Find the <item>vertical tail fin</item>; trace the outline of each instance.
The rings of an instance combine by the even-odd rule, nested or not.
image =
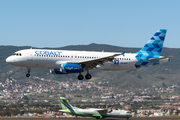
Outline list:
[[[160,56],[161,54],[162,49],[166,34],[166,31],[168,30],[164,29],[159,29],[152,37],[139,52],[136,52],[140,55],[145,55],[154,57],[155,56]]]
[[[73,106],[67,102],[69,101],[65,100],[67,99],[63,97],[59,97],[61,103],[62,109],[66,111],[71,113],[75,113],[74,109],[73,111]]]

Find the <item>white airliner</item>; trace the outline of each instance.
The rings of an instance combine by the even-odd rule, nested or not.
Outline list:
[[[92,117],[96,118],[97,119],[109,117],[120,118],[125,118],[129,119],[131,117],[133,116],[127,111],[123,110],[112,110],[108,111],[107,109],[91,108],[87,109],[83,109],[75,107],[74,107],[69,103],[68,102],[66,99],[67,98],[61,97],[59,97],[61,104],[62,108],[63,109],[58,111],[62,112],[67,113],[77,116]]]
[[[127,70],[139,68],[143,66],[154,65],[155,65],[169,61],[171,56],[166,57],[162,56],[160,56],[165,38],[166,33],[166,29],[159,29],[140,51],[135,53],[124,53],[106,52],[102,52],[76,51],[60,50],[38,49],[28,49],[20,50],[14,53],[14,55],[9,56],[6,60],[7,63],[12,65],[22,67],[26,67],[28,70],[28,74],[27,72],[26,77],[30,77],[30,68],[48,68],[50,69],[50,73],[57,74],[62,74],[79,73],[78,78],[80,81],[84,78],[82,74],[81,73],[85,71],[88,73],[85,76],[86,79],[91,79],[91,75],[89,73],[90,70],[116,71]]]

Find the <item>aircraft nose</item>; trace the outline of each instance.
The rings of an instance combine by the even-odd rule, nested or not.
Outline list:
[[[9,57],[7,58],[6,59],[6,63],[11,64],[14,62],[12,58],[13,57]]]

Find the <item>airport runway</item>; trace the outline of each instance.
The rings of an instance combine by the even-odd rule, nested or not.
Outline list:
[[[94,118],[84,118],[86,117],[82,118],[35,118],[31,117],[33,118],[0,118],[0,120],[58,120],[56,119],[65,120],[97,120]],[[128,120],[130,120],[180,120],[180,117],[133,117]],[[126,118],[104,118],[104,120],[127,120]]]

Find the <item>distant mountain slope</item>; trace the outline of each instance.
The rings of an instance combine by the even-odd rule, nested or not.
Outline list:
[[[157,85],[161,85],[162,83],[163,82],[167,84],[171,84],[180,83],[179,77],[180,78],[179,72],[180,74],[180,49],[174,48],[163,48],[162,53],[162,55],[167,56],[173,56],[173,57],[170,62],[155,66],[141,68],[136,70],[123,71],[113,72],[91,72],[94,78],[101,79],[107,79],[111,85],[116,86],[126,87],[131,86],[146,86]],[[19,50],[24,49],[28,49],[31,47],[29,46],[24,46],[20,47],[12,46],[0,46],[0,77],[0,81],[4,81],[7,77],[11,77],[11,76],[17,79],[21,79],[28,80],[25,76],[27,69],[25,68],[16,67],[9,65],[5,62],[5,59],[16,51]],[[104,50],[106,52],[132,52],[132,53],[136,52],[140,50],[140,48],[129,48],[114,46],[102,44],[98,44],[92,43],[93,44],[85,45],[79,45],[67,46],[59,48],[45,48],[48,49],[71,50],[92,51],[100,51]],[[49,70],[47,69],[32,69],[31,71],[31,75],[50,79],[60,80],[60,81],[72,79],[73,80],[77,80],[77,75],[79,74],[65,75],[53,75],[49,74]],[[9,71],[14,71],[10,74]]]

